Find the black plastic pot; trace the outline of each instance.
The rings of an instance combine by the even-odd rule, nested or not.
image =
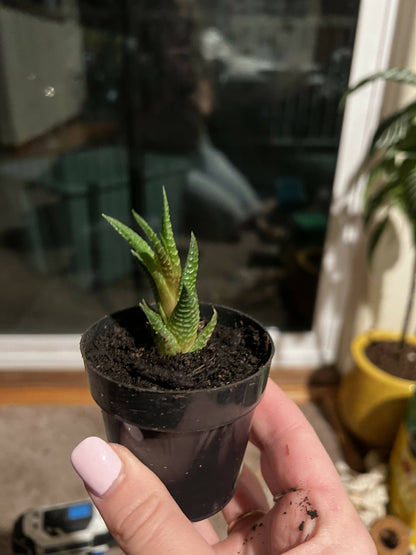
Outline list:
[[[258,403],[265,388],[274,349],[270,336],[259,323],[242,313],[228,308],[216,306],[219,323],[230,327],[236,319],[248,323],[260,333],[264,346],[261,362],[257,371],[246,379],[216,389],[183,391],[178,392],[146,390],[116,382],[104,375],[89,362],[89,351],[94,348],[94,339],[104,327],[120,323],[127,312],[134,310],[146,326],[146,321],[140,310],[136,308],[118,312],[95,323],[82,337],[81,348],[92,396],[102,410],[108,439],[126,446],[145,464],[158,475],[188,518],[194,522],[207,518],[222,509],[232,497],[246,447],[254,408]],[[201,314],[210,314],[213,307],[201,304]]]

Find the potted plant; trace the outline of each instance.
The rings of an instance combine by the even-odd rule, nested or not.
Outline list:
[[[204,519],[219,511],[232,496],[246,446],[253,412],[265,388],[274,348],[270,336],[260,324],[248,316],[229,308],[199,303],[195,285],[198,265],[198,246],[192,233],[186,260],[182,268],[172,230],[166,193],[163,189],[163,210],[160,236],[155,233],[141,216],[133,212],[134,217],[147,239],[113,218],[105,216],[109,222],[131,246],[132,252],[150,279],[156,303],[151,307],[144,301],[138,306],[119,311],[96,322],[82,335],[81,348],[92,396],[102,410],[108,440],[123,444],[160,477],[186,515],[193,521]]]
[[[341,415],[348,428],[359,438],[369,445],[391,447],[408,400],[414,390],[416,377],[416,336],[409,333],[409,324],[416,293],[416,260],[415,256],[412,271],[411,282],[400,331],[371,330],[355,337],[352,342],[351,351],[355,365],[352,371],[344,377],[340,388],[339,403]],[[357,178],[365,174],[367,178],[363,200],[364,208],[364,225],[369,230],[368,251],[370,260],[389,222],[392,209],[399,210],[410,225],[414,257],[416,246],[416,101],[413,101],[381,121],[372,138],[369,149],[357,173]],[[408,70],[394,68],[368,76],[349,90],[349,95],[377,78],[416,86],[416,74]]]

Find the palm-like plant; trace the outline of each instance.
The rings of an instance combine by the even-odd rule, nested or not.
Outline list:
[[[163,188],[163,208],[160,238],[142,217],[133,211],[133,216],[147,238],[147,240],[127,226],[112,217],[102,215],[131,246],[132,254],[136,257],[149,278],[156,303],[157,309],[153,309],[143,300],[140,305],[151,326],[158,351],[164,355],[172,355],[200,350],[206,345],[216,325],[217,315],[215,308],[210,321],[201,330],[199,303],[196,288],[196,281],[198,266],[198,245],[192,233],[186,263],[182,269],[172,229],[168,202],[165,190]]]
[[[416,250],[416,101],[413,101],[381,121],[372,138],[370,146],[356,176],[367,175],[364,197],[364,224],[370,229],[369,250],[369,256],[371,257],[378,242],[385,230],[390,217],[390,209],[394,206],[399,208],[410,224],[414,250]],[[369,76],[348,90],[346,96],[361,88],[367,84],[379,79],[416,86],[416,73],[406,69],[392,68]],[[404,345],[409,326],[410,317],[416,294],[416,255],[415,257],[411,283],[401,333],[400,349]],[[377,212],[377,220],[374,219]]]

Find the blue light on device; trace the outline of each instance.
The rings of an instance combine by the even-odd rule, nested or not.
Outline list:
[[[84,504],[73,505],[69,507],[68,512],[68,518],[71,520],[78,520],[78,519],[90,517],[92,514],[92,508],[90,504],[88,503],[82,503]]]

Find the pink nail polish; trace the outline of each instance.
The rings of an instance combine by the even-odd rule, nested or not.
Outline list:
[[[113,449],[104,441],[97,437],[89,437],[82,441],[73,451],[71,457],[72,464],[75,470],[90,489],[92,489],[97,495],[102,496],[110,487],[119,476],[122,466],[121,461]]]

